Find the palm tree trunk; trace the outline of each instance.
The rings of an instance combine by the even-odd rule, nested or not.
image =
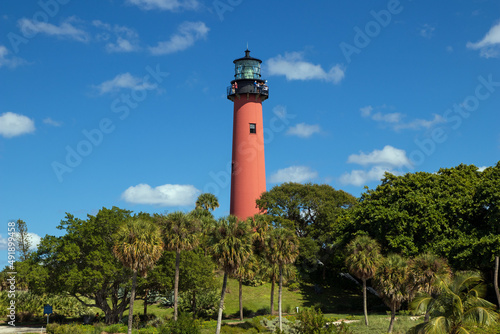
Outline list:
[[[388,328],[388,333],[392,333],[395,317],[395,308],[391,308],[391,317],[389,329]]]
[[[498,278],[500,262],[499,257],[500,256],[496,256],[495,259],[494,281],[494,289],[496,294],[498,306],[500,307],[500,295],[498,283]]]
[[[133,271],[133,279],[132,284],[131,295],[129,305],[128,327],[128,334],[132,334],[133,314],[133,306],[135,297],[135,293],[137,281],[137,271]]]
[[[275,314],[274,313],[274,294],[275,282],[275,278],[273,274],[271,289],[271,302],[270,300],[271,305],[270,307],[271,315]]]
[[[144,302],[144,315],[146,319],[147,314],[148,298],[149,291],[147,288],[146,290]]]
[[[282,280],[282,264],[280,264],[279,267],[279,286],[278,305],[279,321],[279,325],[280,333],[282,330]]]
[[[228,275],[227,272],[224,272],[223,283],[222,289],[220,302],[219,306],[218,317],[217,323],[216,334],[220,334],[221,328],[222,317],[224,304],[224,300],[227,284],[227,279]]]
[[[368,326],[369,324],[367,313],[367,292],[366,283],[366,279],[362,279],[363,285],[363,305],[365,321],[365,325]]]
[[[243,321],[243,313],[242,296],[242,279],[240,276],[239,281],[239,303],[240,317],[240,321]]]
[[[176,266],[174,284],[174,321],[177,321],[178,315],[178,294],[179,280],[180,256],[180,252],[178,249],[176,252]]]

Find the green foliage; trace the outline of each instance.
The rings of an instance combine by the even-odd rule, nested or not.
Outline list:
[[[489,268],[493,257],[500,252],[500,240],[498,226],[498,205],[500,198],[500,164],[481,173],[474,165],[462,165],[452,168],[442,168],[436,173],[417,172],[398,176],[386,174],[380,185],[374,190],[369,190],[361,196],[360,203],[349,214],[344,234],[347,237],[359,231],[364,231],[377,240],[381,245],[384,253],[396,253],[409,257],[428,252],[445,257],[454,268],[459,269]]]
[[[341,190],[336,190],[328,185],[289,183],[285,183],[274,187],[269,191],[262,194],[261,198],[257,200],[257,204],[261,210],[265,210],[273,219],[273,224],[292,228],[300,239],[300,254],[297,261],[303,279],[308,279],[314,275],[319,276],[318,271],[322,272],[334,266],[338,266],[337,259],[333,254],[333,249],[338,242],[343,228],[343,221],[339,219],[344,215],[346,210],[354,206],[357,202],[355,197]],[[319,260],[328,268],[317,266]]]
[[[22,291],[16,291],[16,311],[20,316],[15,318],[20,322],[33,320],[34,317],[39,318],[43,316],[43,306],[47,304],[52,305],[54,314],[66,317],[78,317],[90,313],[90,308],[86,307],[73,297],[65,295],[38,295],[30,292]],[[10,299],[7,291],[0,291],[0,315],[5,316],[8,312],[7,308],[10,303]]]
[[[474,272],[458,272],[450,283],[439,279],[440,294],[434,298],[425,295],[417,297],[411,304],[414,309],[419,309],[423,305],[429,308],[431,317],[430,321],[416,326],[412,328],[411,333],[426,334],[450,333],[452,334],[463,333],[467,327],[478,326],[492,326],[496,325],[499,319],[499,315],[494,311],[495,305],[483,299],[486,291],[486,287],[481,276]]]
[[[184,312],[190,312],[194,313],[196,317],[202,317],[207,318],[213,316],[216,312],[218,308],[220,299],[220,293],[214,286],[213,288],[201,289],[194,289],[183,292],[180,296],[179,301],[179,309]]]
[[[111,209],[102,208],[96,216],[89,215],[87,220],[79,219],[68,213],[58,228],[67,231],[65,235],[58,237],[47,235],[42,239],[35,255],[30,258],[30,265],[32,274],[28,274],[30,290],[37,293],[44,292],[67,293],[80,299],[82,303],[100,308],[106,316],[106,321],[110,323],[117,322],[120,316],[128,305],[128,298],[130,271],[121,264],[114,256],[112,250],[114,243],[113,236],[118,229],[130,216],[130,212],[115,207]],[[107,299],[111,299],[111,304],[107,305]],[[119,290],[124,292],[120,297]]]
[[[294,325],[295,321],[291,321],[286,318],[286,317],[282,319],[282,329],[280,332],[279,325],[279,317],[264,317],[260,320],[261,324],[267,328],[272,332],[277,332],[294,334],[298,334],[302,333],[300,332],[294,328]]]
[[[89,325],[71,324],[64,325],[54,324],[49,324],[46,328],[46,333],[51,334],[100,334],[103,330],[101,327]],[[107,333],[113,333],[112,331]]]
[[[178,317],[177,321],[171,320],[166,323],[158,328],[158,334],[200,334],[200,325],[198,321],[192,319],[192,316],[186,313],[180,313]]]
[[[328,322],[320,310],[313,307],[314,308],[305,308],[298,314],[297,319],[298,320],[294,327],[297,333],[304,334],[327,334],[331,333],[336,334],[348,334],[352,333],[348,325],[343,323],[338,326],[332,324],[328,324]]]

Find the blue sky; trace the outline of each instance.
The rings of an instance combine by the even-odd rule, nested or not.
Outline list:
[[[263,59],[262,72],[270,87],[270,98],[263,103],[268,188],[286,181],[325,183],[359,197],[365,185],[374,189],[385,171],[397,174],[419,171],[431,172],[463,163],[484,167],[496,164],[500,156],[500,2],[493,0],[395,1],[321,1],[253,2],[246,0],[52,0],[30,1],[4,0],[0,6],[0,220],[5,228],[0,228],[0,265],[6,265],[7,222],[23,218],[34,238],[62,233],[56,227],[67,211],[82,219],[104,207],[117,206],[135,211],[160,212],[192,209],[199,192],[216,193],[221,205],[215,216],[229,214],[229,175],[232,133],[232,104],[224,94],[234,75],[233,59],[242,57],[248,44],[252,56]]]

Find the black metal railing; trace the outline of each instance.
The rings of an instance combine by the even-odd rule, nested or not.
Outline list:
[[[262,85],[260,86],[245,86],[240,88],[236,88],[232,86],[228,86],[227,89],[227,95],[229,96],[237,94],[244,94],[248,93],[264,95],[268,96],[269,94],[269,89],[267,85]]]

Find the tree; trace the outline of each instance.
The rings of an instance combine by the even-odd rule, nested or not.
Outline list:
[[[191,250],[197,246],[199,242],[199,236],[200,224],[196,217],[192,214],[187,214],[179,211],[167,215],[160,219],[161,224],[164,230],[164,234],[165,246],[167,250],[175,251],[176,255],[175,269],[174,294],[174,319],[176,322],[178,315],[178,301],[179,281],[180,255],[182,251]]]
[[[270,309],[271,315],[275,315],[274,306],[275,285],[279,280],[279,265],[269,262],[265,257],[260,257],[258,261],[259,261],[259,269],[258,273],[262,278],[267,280],[271,282],[270,305]],[[293,279],[296,277],[296,271],[294,266],[290,264],[283,266],[282,272],[284,280]],[[283,283],[286,284],[286,281]]]
[[[481,181],[476,194],[476,199],[479,204],[479,208],[481,220],[484,224],[484,228],[481,232],[482,238],[478,243],[478,249],[483,253],[487,260],[494,261],[494,274],[493,281],[498,307],[500,307],[500,294],[498,284],[498,274],[500,263],[499,257],[500,255],[500,161],[496,166],[487,168],[481,173]]]
[[[218,208],[219,204],[218,200],[216,196],[210,193],[201,193],[203,194],[199,195],[197,199],[195,208],[198,209],[202,209],[208,211],[212,211]]]
[[[403,302],[412,298],[411,294],[413,290],[412,283],[409,279],[409,268],[408,263],[402,256],[395,254],[391,254],[381,262],[381,263],[374,278],[374,284],[377,291],[384,302],[391,309],[391,318],[388,332],[391,333],[393,329],[396,311],[399,310]]]
[[[209,232],[209,243],[210,251],[215,261],[224,271],[223,283],[219,307],[216,334],[220,334],[225,293],[226,292],[228,275],[233,273],[252,255],[252,242],[249,223],[245,221],[240,221],[234,215],[218,219],[216,226]]]
[[[424,253],[419,255],[410,261],[410,273],[411,277],[410,279],[414,284],[415,292],[428,296],[431,300],[439,291],[440,286],[436,283],[443,280],[446,281],[451,278],[451,269],[446,260],[430,253]],[[429,321],[430,307],[427,307],[425,314],[425,322]]]
[[[435,334],[448,333],[453,334],[464,333],[468,333],[467,326],[477,326],[482,325],[487,326],[495,324],[498,318],[498,314],[494,311],[495,305],[483,299],[486,287],[483,283],[482,277],[477,272],[458,272],[451,282],[439,279],[440,293],[435,299],[431,309],[431,318],[429,322],[425,322],[414,327],[410,331],[410,333],[429,334]],[[418,311],[426,308],[429,303],[427,296],[416,297],[411,306]]]
[[[367,304],[366,281],[374,276],[377,269],[382,259],[380,252],[380,246],[378,242],[366,235],[359,235],[349,243],[346,250],[348,254],[346,258],[346,265],[350,273],[354,274],[357,277],[362,280],[363,286],[363,305],[365,321],[365,326],[369,325],[367,313]]]
[[[112,251],[114,244],[113,236],[121,225],[125,223],[131,216],[129,211],[115,207],[111,209],[103,208],[94,216],[88,215],[86,220],[79,219],[68,213],[57,229],[66,231],[65,235],[58,237],[47,235],[41,241],[36,253],[29,260],[31,269],[28,278],[30,291],[41,293],[45,292],[67,294],[76,297],[84,306],[100,308],[105,315],[106,324],[117,323],[128,304],[127,298],[129,291],[130,271],[117,260]]]
[[[30,250],[32,246],[32,241],[30,236],[28,232],[27,223],[20,219],[17,219],[15,226],[15,232],[16,230],[15,237],[16,249],[20,254],[20,260],[23,261],[27,260],[29,255],[31,251]]]
[[[152,268],[161,256],[163,251],[163,242],[157,226],[147,220],[137,219],[128,219],[126,224],[120,227],[115,235],[115,241],[113,249],[114,255],[127,267],[132,270],[133,274],[131,292],[129,306],[128,329],[128,334],[132,334],[133,314],[133,308],[138,275],[146,278],[148,270]]]
[[[382,249],[388,253],[392,252],[407,257],[412,257],[425,252],[429,252],[445,257],[454,268],[470,268],[472,264],[479,268],[477,255],[470,251],[480,237],[479,228],[486,223],[478,213],[477,188],[481,180],[481,174],[475,166],[460,165],[454,168],[442,168],[436,173],[418,172],[397,176],[386,173],[380,185],[374,190],[369,190],[362,195],[358,205],[351,210],[347,218],[351,223],[342,232],[347,235],[361,231],[368,233],[381,244]]]
[[[270,263],[278,266],[279,274],[279,285],[278,304],[279,324],[280,332],[282,329],[282,297],[283,275],[283,269],[285,265],[293,263],[299,254],[299,242],[297,236],[291,231],[283,227],[279,227],[272,230],[267,241],[267,246],[266,257]]]
[[[239,283],[239,308],[240,320],[243,321],[243,280],[248,279],[253,279],[257,273],[258,267],[257,258],[252,254],[244,263],[235,270],[234,275]]]

